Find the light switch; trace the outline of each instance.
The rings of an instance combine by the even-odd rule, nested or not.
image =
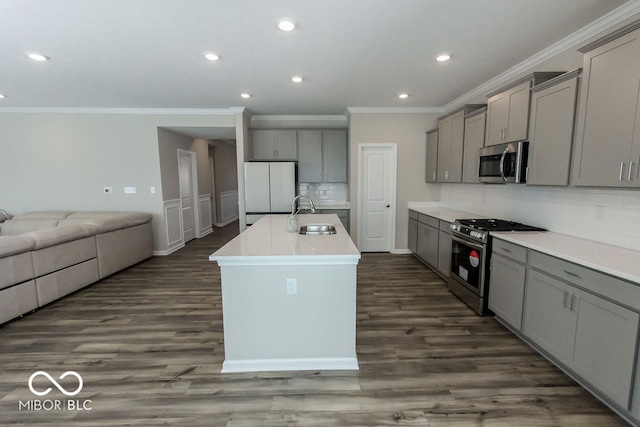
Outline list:
[[[127,194],[135,194],[136,192],[136,187],[124,187],[124,193]]]

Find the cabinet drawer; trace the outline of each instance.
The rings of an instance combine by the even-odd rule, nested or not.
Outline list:
[[[417,212],[410,210],[409,211],[409,218],[411,219],[418,220],[418,218],[419,214]]]
[[[450,223],[446,221],[440,220],[440,227],[439,225],[440,231],[445,232],[450,234]]]
[[[435,228],[439,228],[439,219],[429,216],[423,214],[419,214],[419,216],[418,220],[422,223],[430,226]]]
[[[586,267],[582,266],[547,255],[536,251],[531,251],[529,265],[534,268],[599,295],[601,295],[626,306],[630,307],[636,311],[640,310],[640,286],[590,269]]]
[[[521,246],[513,244],[509,242],[504,241],[494,237],[492,249],[492,253],[496,253],[500,254],[505,257],[512,259],[521,263],[525,264],[527,260],[527,249]]]

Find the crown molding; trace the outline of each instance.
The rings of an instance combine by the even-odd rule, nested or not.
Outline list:
[[[589,24],[568,36],[497,76],[463,95],[446,104],[443,108],[444,111],[450,111],[463,105],[469,100],[480,96],[484,96],[496,88],[506,84],[511,80],[523,74],[531,71],[531,69],[551,58],[571,49],[576,49],[581,44],[596,36],[629,19],[640,13],[640,0],[632,0]]]
[[[290,122],[301,121],[346,121],[346,117],[343,115],[255,115],[251,117],[251,121],[262,122],[277,122],[286,121]]]
[[[441,107],[347,107],[348,114],[442,114],[445,110]]]
[[[187,108],[183,109],[151,108],[93,108],[39,107],[4,107],[0,109],[0,113],[51,114],[114,114],[137,115],[230,115],[235,114],[231,108],[209,109],[191,109]]]

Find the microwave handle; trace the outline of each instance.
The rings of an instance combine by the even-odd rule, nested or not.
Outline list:
[[[504,164],[506,156],[509,152],[509,147],[507,147],[502,154],[499,167],[500,174],[505,183],[506,181],[507,183],[507,177],[505,176],[504,169]]]

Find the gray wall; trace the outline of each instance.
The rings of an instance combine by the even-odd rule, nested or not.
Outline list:
[[[234,114],[190,114],[187,110],[177,114],[146,114],[135,112],[129,114],[94,112],[89,111],[78,113],[59,113],[1,112],[0,117],[0,206],[12,213],[41,210],[92,210],[141,211],[153,213],[154,250],[166,249],[166,235],[164,225],[163,196],[158,139],[158,127],[235,127]],[[123,186],[137,186],[137,194],[124,194]],[[105,186],[113,186],[114,193],[109,195],[102,194]],[[156,193],[151,195],[150,186],[156,187]]]
[[[221,209],[222,205],[221,200],[221,192],[238,190],[237,159],[236,146],[232,144],[222,141],[213,141],[213,145],[209,146],[209,157],[213,158],[214,166],[215,183],[216,217],[219,219],[223,217]]]

